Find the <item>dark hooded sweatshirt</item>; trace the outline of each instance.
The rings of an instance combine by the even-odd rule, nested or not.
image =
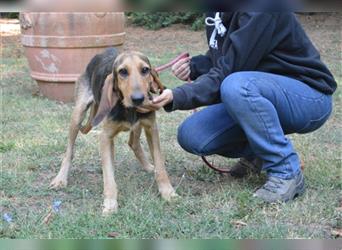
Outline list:
[[[266,72],[285,76],[296,79],[325,94],[330,95],[335,91],[337,85],[331,73],[320,59],[320,55],[308,37],[293,13],[287,13],[279,12],[275,13],[257,12],[244,13],[238,12],[224,13],[221,18],[227,31],[224,37],[216,36],[218,45],[218,49],[210,48],[206,55],[200,55],[192,58],[190,64],[191,73],[190,78],[195,81],[189,84],[185,84],[173,89],[173,102],[164,107],[166,111],[192,109],[201,106],[209,105],[221,102],[220,97],[220,85],[226,77],[235,72],[246,71],[255,71]],[[214,28],[213,26],[207,26],[207,39],[209,40]],[[214,13],[206,15],[214,18]]]

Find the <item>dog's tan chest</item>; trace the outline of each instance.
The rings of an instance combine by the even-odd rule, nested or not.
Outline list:
[[[132,125],[132,124],[128,122],[124,122],[120,121],[121,122],[112,121],[114,122],[109,122],[109,124],[108,124],[113,130],[117,131],[116,134],[120,133],[121,132],[125,132],[134,130],[137,126],[140,126],[140,122],[139,121],[136,123]]]

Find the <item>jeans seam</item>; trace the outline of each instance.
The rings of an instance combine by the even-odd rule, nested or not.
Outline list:
[[[266,124],[266,123],[260,114],[260,113],[256,107],[256,105],[250,99],[251,95],[250,94],[249,88],[248,88],[250,84],[255,84],[251,82],[258,80],[254,78],[250,78],[248,79],[247,80],[247,86],[244,88],[246,92],[247,101],[249,102],[252,108],[252,111],[256,113],[259,118],[262,122],[266,131],[267,131],[267,138],[270,144],[271,145],[273,146],[274,145],[271,140],[269,133],[269,128]],[[279,154],[283,157],[285,156],[280,152],[276,152]]]
[[[307,122],[303,128],[299,129],[296,133],[300,133],[304,130],[307,129],[307,128],[311,123],[320,121],[325,120],[324,122],[326,121],[331,114],[332,110],[331,108],[329,111],[328,111],[323,115],[319,118],[317,119],[311,119]],[[322,126],[324,123],[321,125]]]
[[[287,95],[293,95],[299,98],[306,100],[315,101],[313,102],[318,102],[322,100],[326,95],[325,96],[322,92],[321,95],[319,97],[313,98],[308,97],[300,95],[296,93],[291,92],[285,89],[280,87],[282,90]]]

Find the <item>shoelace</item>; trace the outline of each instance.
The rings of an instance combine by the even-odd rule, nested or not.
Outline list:
[[[280,188],[283,183],[283,181],[281,179],[270,177],[262,188],[263,189],[267,190],[271,192],[276,193],[276,189]]]
[[[210,47],[216,49],[218,48],[217,43],[216,35],[218,34],[222,37],[225,35],[226,31],[226,27],[224,26],[220,17],[220,13],[216,11],[215,18],[209,17],[208,16],[205,20],[205,24],[208,26],[215,26],[215,27],[211,35],[209,43]]]

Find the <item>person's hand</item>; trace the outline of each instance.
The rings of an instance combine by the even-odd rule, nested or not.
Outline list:
[[[185,58],[179,60],[179,61],[172,66],[172,73],[179,79],[183,81],[187,81],[190,75],[190,57]]]
[[[169,89],[165,89],[162,94],[156,97],[148,104],[137,108],[137,111],[141,113],[147,113],[149,112],[158,110],[167,104],[173,101],[173,95],[171,90]]]

